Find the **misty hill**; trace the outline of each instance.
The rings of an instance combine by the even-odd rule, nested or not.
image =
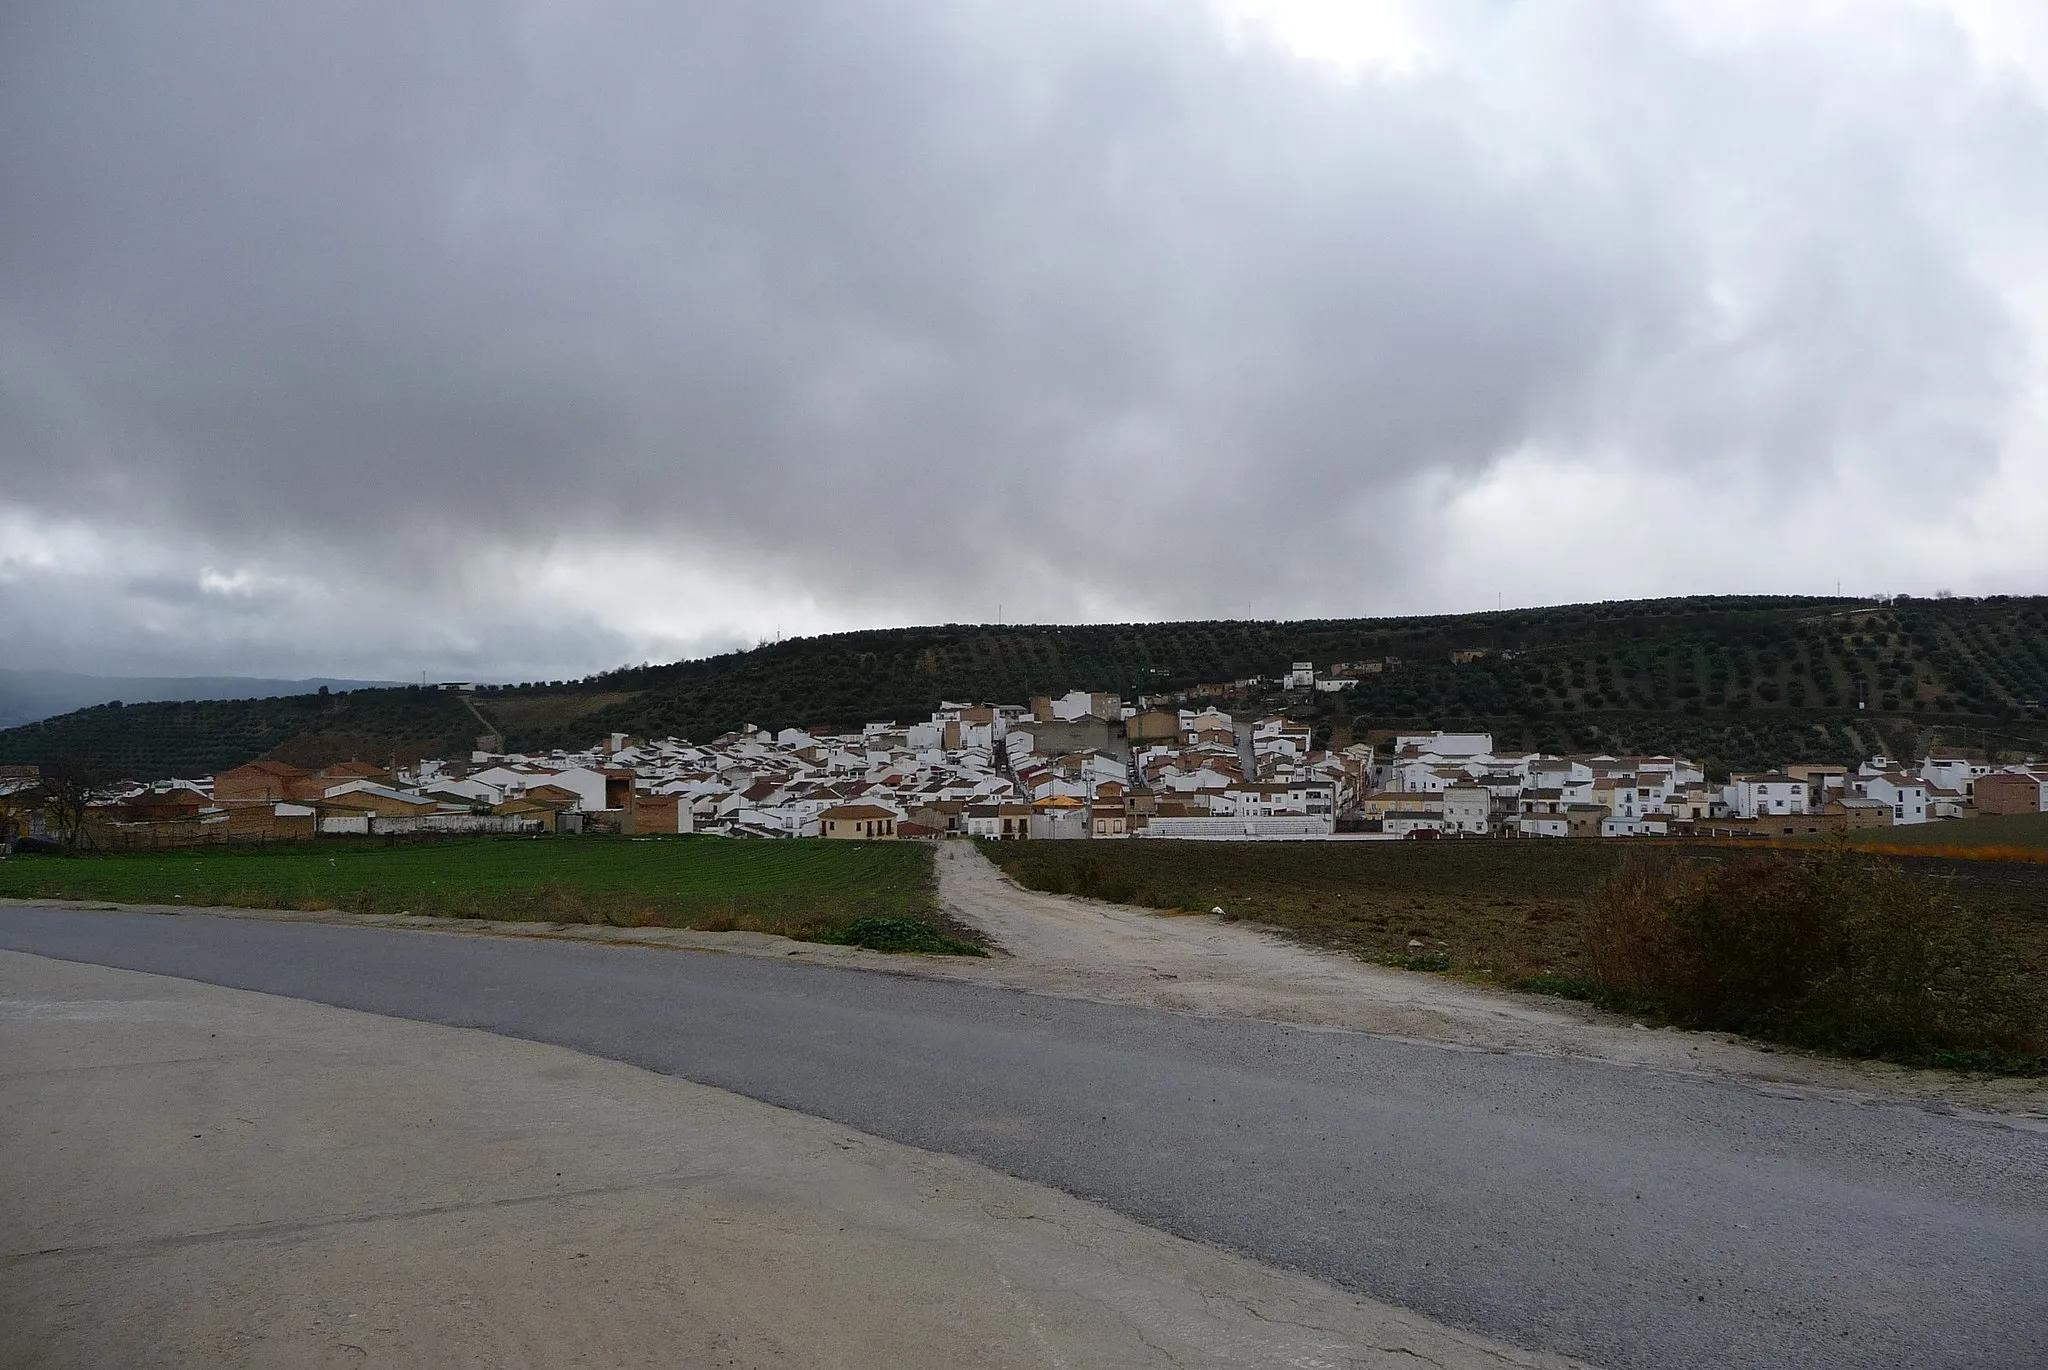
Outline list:
[[[192,700],[238,700],[317,693],[322,687],[335,691],[391,687],[398,682],[321,678],[292,680],[239,677],[114,677],[61,671],[0,669],[0,728],[11,727],[117,700],[125,703]]]
[[[605,731],[708,738],[747,721],[778,728],[920,718],[944,700],[1016,700],[1071,688],[1152,694],[1283,673],[1291,661],[1384,663],[1343,694],[1256,695],[1251,704],[1290,710],[1337,732],[1427,724],[1492,728],[1503,747],[1684,753],[1740,768],[1796,759],[1851,760],[1882,748],[1904,753],[1934,740],[2023,751],[2048,747],[2048,598],[1867,602],[1822,598],[1715,597],[1608,603],[1451,616],[1284,622],[1225,621],[1079,626],[945,626],[867,631],[793,640],[673,665],[627,669],[574,681],[487,687],[472,696],[415,687],[227,702],[101,706],[0,733],[0,762],[66,760],[134,778],[202,774],[267,754],[302,763],[467,751],[486,722],[516,750],[583,746]],[[1487,653],[1454,663],[1452,653]]]

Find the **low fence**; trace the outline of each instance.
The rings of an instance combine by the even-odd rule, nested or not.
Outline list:
[[[545,825],[536,820],[496,815],[445,814],[408,818],[378,818],[365,815],[329,816],[314,818],[287,818],[263,825],[215,820],[148,823],[90,823],[79,846],[84,851],[119,852],[302,844],[320,838],[346,837],[429,838],[480,835],[528,835],[545,832]]]
[[[315,834],[310,818],[292,826],[254,828],[226,823],[90,824],[78,848],[84,851],[119,852],[301,844],[312,840]]]
[[[1145,826],[1133,830],[1134,837],[1228,840],[1291,839],[1328,837],[1334,835],[1334,824],[1330,818],[1317,816],[1199,816],[1155,817]]]
[[[396,818],[372,817],[368,819],[367,835],[391,836],[421,834],[450,835],[515,835],[539,832],[544,827],[539,821],[503,815],[434,814],[416,817]],[[323,820],[323,832],[327,822],[336,820]]]

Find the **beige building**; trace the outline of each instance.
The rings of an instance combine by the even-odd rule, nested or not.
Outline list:
[[[1823,812],[1827,830],[1856,829],[1893,826],[1894,821],[1893,807],[1881,801],[1864,798],[1836,798],[1827,803]]]
[[[1368,821],[1378,821],[1390,817],[1406,815],[1419,816],[1431,813],[1441,816],[1443,801],[1441,793],[1421,791],[1380,791],[1365,795],[1359,801],[1357,808],[1359,817]]]
[[[347,816],[366,815],[373,818],[388,819],[416,818],[436,811],[440,806],[433,800],[380,786],[367,785],[310,803],[323,816]]]
[[[1128,818],[1125,807],[1121,801],[1107,802],[1098,801],[1091,806],[1092,836],[1098,838],[1123,837],[1128,835]]]
[[[970,805],[965,812],[965,828],[968,836],[992,839],[1029,839],[1031,807],[1021,803]]]
[[[1144,741],[1174,742],[1180,738],[1180,727],[1178,714],[1163,710],[1153,710],[1138,714],[1125,721],[1126,736],[1133,742]]]
[[[897,816],[891,811],[878,805],[856,803],[828,808],[819,814],[821,838],[841,840],[861,840],[892,839],[896,837]]]

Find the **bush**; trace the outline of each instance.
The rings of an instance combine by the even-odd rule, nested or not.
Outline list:
[[[863,916],[853,920],[836,933],[820,936],[817,940],[860,947],[883,952],[986,956],[987,952],[978,946],[946,935],[931,924],[920,919],[903,917]]]
[[[1591,970],[1602,996],[1652,1004],[1683,1025],[1732,1031],[1787,1043],[1910,1062],[2029,1072],[2041,1070],[2044,1048],[2042,1004],[2012,949],[1940,888],[1839,844],[1818,857],[1749,856],[1713,868],[1666,858],[1633,858],[1596,894],[1590,929]]]
[[[1073,893],[1084,897],[1118,904],[1131,903],[1138,893],[1133,882],[1109,869],[1103,860],[1091,854],[1082,856],[1073,866]]]

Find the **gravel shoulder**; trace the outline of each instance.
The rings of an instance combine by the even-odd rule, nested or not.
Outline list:
[[[1454,1370],[1568,1366],[1134,1223],[1050,1188],[721,1091],[548,1045],[133,972],[0,951],[0,1233],[0,1364],[19,1368],[162,1364],[301,1367],[336,1365],[1103,1366],[1439,1366]]]

